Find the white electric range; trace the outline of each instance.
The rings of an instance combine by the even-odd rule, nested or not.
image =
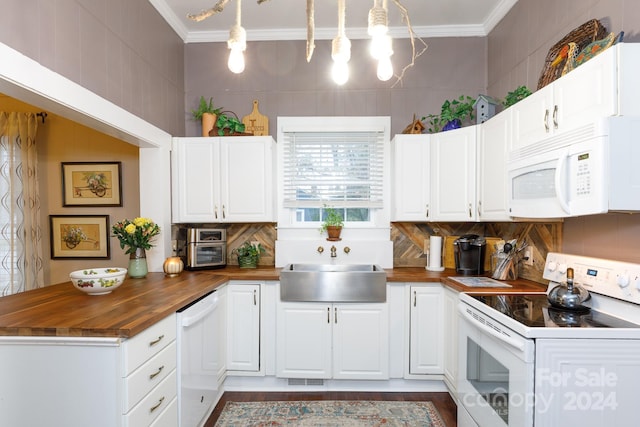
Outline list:
[[[616,427],[637,425],[638,409],[636,398],[640,393],[640,265],[557,253],[548,253],[543,276],[550,281],[548,290],[566,281],[566,272],[568,267],[574,268],[576,284],[585,287],[591,294],[588,310],[559,310],[549,305],[546,293],[465,293],[460,296],[460,318],[459,365],[457,389],[459,404],[458,425],[488,427],[500,426],[539,427],[570,425],[593,426],[611,425]]]

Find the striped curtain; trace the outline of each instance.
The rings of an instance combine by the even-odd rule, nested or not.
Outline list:
[[[36,140],[37,118],[34,113],[0,112],[0,297],[43,286],[42,232],[40,221],[40,202],[38,189]]]

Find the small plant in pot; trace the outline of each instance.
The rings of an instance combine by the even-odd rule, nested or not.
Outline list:
[[[513,105],[523,99],[531,95],[531,91],[525,86],[520,86],[513,91],[509,92],[505,98],[502,103],[505,108],[507,108]]]
[[[192,115],[196,121],[202,121],[202,136],[209,136],[209,132],[214,126],[216,122],[217,117],[223,109],[221,108],[215,108],[211,97],[208,103],[205,98],[201,95],[198,108],[192,111]]]
[[[218,114],[214,130],[217,131],[218,136],[233,135],[240,135],[238,134],[249,135],[245,131],[245,124],[241,122],[238,118],[234,113],[228,112],[222,112]],[[232,116],[224,113],[230,113],[235,115]]]
[[[232,253],[236,254],[238,259],[238,263],[240,268],[257,268],[258,263],[260,255],[265,252],[264,248],[261,244],[257,242],[253,243],[248,241],[246,241],[243,245],[233,250]]]
[[[428,131],[432,133],[460,128],[464,122],[474,120],[474,107],[475,99],[468,96],[462,95],[456,99],[446,100],[442,105],[441,112],[438,116],[432,114],[422,118],[423,121],[428,119]]]
[[[337,241],[341,240],[340,235],[344,224],[343,219],[339,212],[336,209],[325,206],[324,210],[325,217],[322,223],[321,232],[327,232],[328,237],[327,238],[328,241]]]

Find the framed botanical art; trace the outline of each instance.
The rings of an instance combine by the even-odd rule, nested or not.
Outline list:
[[[50,232],[51,254],[51,259],[110,259],[109,215],[50,215]]]
[[[75,206],[122,206],[121,162],[62,162],[63,207]]]

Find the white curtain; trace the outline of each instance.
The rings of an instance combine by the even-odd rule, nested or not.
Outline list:
[[[34,113],[0,112],[0,295],[3,296],[37,288],[43,286],[43,266],[40,215],[40,201],[38,189],[36,140],[37,118]]]

